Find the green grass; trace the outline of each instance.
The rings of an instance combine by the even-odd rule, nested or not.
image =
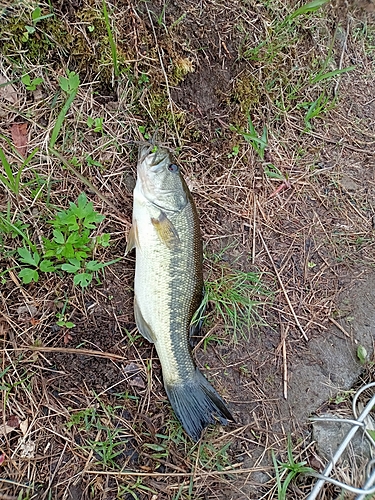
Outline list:
[[[75,98],[77,94],[80,83],[79,75],[72,71],[67,71],[67,77],[60,77],[59,82],[60,88],[68,94],[68,97],[59,114],[56,120],[51,136],[49,146],[52,150],[56,142],[67,113]]]
[[[107,1],[103,0],[102,4],[103,8],[103,12],[105,24],[107,30],[109,43],[110,44],[113,64],[114,72],[115,77],[118,77],[120,72],[119,71],[117,53],[117,47],[115,42],[114,39],[111,27],[110,19],[108,14],[106,2]]]
[[[215,279],[205,281],[205,293],[200,307],[193,318],[192,324],[198,324],[210,316],[210,323],[215,322],[215,316],[223,322],[226,332],[231,334],[234,341],[236,342],[239,336],[244,335],[253,326],[259,323],[259,317],[257,313],[257,307],[260,303],[260,296],[264,297],[267,293],[261,281],[261,277],[258,273],[233,270],[223,267],[221,271],[221,276]],[[209,341],[214,341],[218,342],[221,340],[214,335],[206,339],[206,346]],[[209,304],[213,307],[213,313],[206,312]]]
[[[4,173],[0,173],[0,182],[10,191],[17,196],[19,195],[23,184],[21,182],[21,177],[24,170],[38,151],[38,148],[35,148],[29,156],[24,160],[20,166],[12,167],[7,158],[3,150],[0,147],[0,161],[3,168]],[[12,148],[14,151],[15,149],[13,146]]]
[[[254,126],[250,115],[248,115],[248,129],[244,130],[239,127],[231,126],[230,128],[235,131],[245,139],[245,141],[249,143],[258,154],[261,160],[265,159],[264,158],[265,151],[268,145],[268,137],[267,128],[265,125],[263,128],[262,134],[258,134]],[[236,153],[238,155],[238,149]]]
[[[307,38],[302,35],[305,22],[309,23],[313,26],[312,31],[319,37],[319,20],[323,15],[327,0],[314,0],[303,5],[285,16],[285,5],[277,2],[265,4],[268,10],[269,22],[258,45],[242,46],[239,56],[250,62],[252,67],[258,68],[259,78],[262,83],[262,87],[257,86],[254,90],[249,88],[242,100],[246,100],[247,94],[259,93],[258,99],[254,97],[252,106],[244,110],[248,116],[253,113],[254,104],[272,102],[273,108],[267,118],[269,131],[271,131],[272,123],[280,121],[282,117],[292,115],[302,118],[305,131],[311,131],[322,116],[331,110],[336,104],[336,100],[332,95],[333,91],[332,82],[344,74],[354,70],[356,66],[351,66],[343,68],[334,68],[336,64],[333,52],[334,39],[329,41],[325,54],[318,58],[314,52],[309,50]],[[234,129],[244,137],[258,153],[263,161],[264,151],[267,146],[267,129],[263,125],[263,133],[258,133],[250,118],[247,131],[235,124]],[[252,85],[252,74],[242,76]],[[303,63],[296,62],[301,58]],[[316,19],[316,24],[311,22]]]
[[[288,458],[286,462],[282,462],[276,459],[273,449],[272,452],[272,459],[275,470],[277,487],[277,500],[287,500],[288,487],[295,478],[301,474],[315,472],[311,467],[306,467],[306,461],[296,462],[293,455],[292,446],[290,436],[288,436],[287,449],[287,454]]]

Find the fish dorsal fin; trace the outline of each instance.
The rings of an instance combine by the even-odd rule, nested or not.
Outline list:
[[[133,223],[130,230],[128,235],[127,244],[125,252],[125,256],[135,248],[139,248],[138,231],[136,220],[133,220]]]
[[[136,298],[134,298],[134,311],[136,324],[139,331],[145,339],[146,339],[150,342],[153,343],[157,340],[156,339],[155,335],[150,327],[146,321],[145,321],[137,303]]]
[[[180,242],[180,240],[176,229],[173,224],[161,210],[159,217],[157,218],[151,218],[151,221],[157,233],[160,240],[166,245],[168,249],[173,250],[177,248]]]

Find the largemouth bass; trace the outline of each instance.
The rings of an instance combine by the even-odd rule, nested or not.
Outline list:
[[[140,147],[137,168],[137,182],[134,190],[133,213],[133,223],[129,234],[126,252],[136,247],[136,264],[134,288],[134,306],[135,320],[139,331],[146,339],[154,344],[161,363],[165,390],[173,409],[188,435],[195,441],[199,439],[203,430],[208,424],[219,422],[224,425],[233,419],[224,401],[198,369],[193,360],[189,343],[189,335],[192,317],[201,303],[203,290],[202,259],[202,246],[198,215],[191,195],[177,165],[173,163],[168,150],[147,145]]]

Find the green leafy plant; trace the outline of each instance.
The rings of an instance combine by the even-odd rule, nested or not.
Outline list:
[[[262,161],[264,158],[265,149],[266,149],[268,145],[268,135],[266,126],[263,127],[263,131],[261,135],[258,135],[249,114],[248,119],[248,130],[246,131],[238,127],[231,126],[230,128],[235,131],[243,137],[253,148],[258,154]]]
[[[68,97],[64,105],[59,114],[51,134],[50,144],[50,148],[53,148],[55,144],[59,134],[66,115],[77,94],[80,83],[79,75],[72,71],[67,71],[67,77],[60,77],[59,82],[60,88],[68,94]]]
[[[53,239],[48,239],[44,238],[45,258],[50,259],[58,263],[60,269],[67,272],[75,275],[73,280],[75,285],[79,285],[84,288],[92,282],[93,274],[113,262],[105,263],[100,263],[95,260],[88,260],[91,256],[95,246],[100,246],[105,247],[109,246],[110,234],[103,234],[94,238],[90,237],[91,230],[96,228],[96,224],[100,222],[105,218],[94,210],[92,202],[88,202],[85,192],[81,194],[78,198],[77,204],[70,202],[70,208],[64,211],[58,212],[54,220],[50,221],[53,227]]]
[[[31,80],[31,78],[29,74],[24,74],[21,78],[22,83],[24,84],[27,90],[32,91],[36,90],[37,86],[43,82],[43,79],[39,77]]]
[[[57,322],[56,323],[58,326],[68,328],[66,329],[71,329],[75,327],[75,324],[67,319],[66,309],[67,309],[68,304],[68,300],[66,300],[60,313],[56,313]]]
[[[44,272],[52,272],[56,269],[53,265],[51,261],[47,259],[43,259],[37,250],[31,251],[24,247],[22,248],[18,248],[17,251],[19,255],[19,262],[28,266],[22,269],[18,274],[24,284],[27,284],[33,282],[38,282],[39,278],[39,271]]]
[[[150,139],[150,134],[146,132],[146,126],[140,125],[138,127],[139,132],[143,135],[146,140]]]
[[[38,251],[28,238],[23,240],[28,243],[29,248],[24,247],[18,248],[19,262],[24,266],[18,274],[24,284],[38,281],[40,272],[56,272],[61,270],[74,275],[73,281],[75,285],[79,285],[83,288],[90,284],[95,273],[118,260],[118,259],[105,263],[101,263],[92,259],[93,252],[96,247],[109,247],[110,234],[102,234],[92,238],[91,231],[105,218],[95,211],[92,202],[88,202],[85,192],[80,194],[76,203],[70,202],[69,210],[59,211],[50,223],[53,227],[52,238],[43,238],[44,251]],[[19,235],[24,236],[22,232],[14,229]]]
[[[236,145],[232,147],[232,151],[229,153],[227,155],[228,158],[235,157],[237,157],[239,153],[240,147],[239,145]]]
[[[42,12],[41,8],[38,6],[32,11],[31,16],[31,25],[25,25],[25,30],[26,30],[23,34],[21,40],[23,42],[27,42],[29,39],[29,35],[31,35],[35,33],[36,29],[35,25],[40,21],[44,19],[46,19],[54,15],[54,14],[51,13],[43,15]]]
[[[103,132],[103,125],[104,119],[100,117],[95,118],[89,117],[88,116],[87,123],[87,124],[89,128],[93,128],[94,132]]]
[[[299,462],[295,462],[293,455],[292,449],[292,445],[291,440],[289,435],[288,437],[287,452],[288,458],[287,462],[284,463],[277,460],[275,456],[273,449],[272,452],[272,458],[275,469],[276,479],[277,484],[278,500],[286,500],[288,487],[292,480],[294,480],[299,474],[316,472],[310,467],[306,467],[306,461]],[[284,480],[285,473],[286,475]]]
[[[361,345],[360,344],[357,348],[357,356],[359,360],[361,365],[365,365],[368,357],[368,355],[367,351],[365,347]]]

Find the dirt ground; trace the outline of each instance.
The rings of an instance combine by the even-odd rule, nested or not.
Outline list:
[[[27,153],[39,148],[21,176],[22,188],[18,194],[0,182],[0,213],[27,224],[29,237],[37,246],[51,231],[47,221],[85,191],[98,212],[106,216],[97,231],[111,233],[111,246],[97,250],[96,259],[103,263],[119,258],[85,289],[75,288],[70,274],[44,273],[37,283],[22,284],[16,248],[23,245],[19,234],[9,235],[0,224],[0,328],[3,356],[1,371],[0,499],[243,500],[307,498],[315,479],[300,474],[281,497],[271,452],[281,464],[288,462],[288,445],[295,460],[322,472],[326,463],[313,442],[310,416],[328,413],[351,418],[350,399],[357,388],[374,378],[375,287],[374,246],[375,207],[375,3],[333,2],[293,16],[304,2],[252,1],[120,1],[106,4],[117,55],[117,71],[101,1],[92,0],[54,0],[49,3],[15,3],[1,8],[0,89],[0,146],[15,169],[22,164],[12,132],[13,123],[27,123]],[[134,255],[124,256],[131,215],[138,141],[155,133],[175,151],[199,211],[205,252],[204,278],[213,283],[233,273],[258,273],[264,292],[241,291],[258,303],[251,323],[238,333],[211,300],[203,333],[194,350],[195,361],[228,403],[236,423],[208,429],[200,442],[193,446],[176,421],[164,392],[159,361],[153,348],[137,332],[132,311]],[[55,146],[65,163],[48,149],[51,134],[66,97],[57,83],[68,69],[80,75],[80,86],[64,120]],[[364,482],[364,468],[352,472],[342,463],[335,475],[360,487]],[[355,498],[328,484],[321,490],[319,500]],[[25,73],[44,78],[38,89],[28,90],[20,80]],[[88,123],[88,118],[103,118],[103,128],[96,133]],[[42,15],[54,15],[37,21],[31,16],[39,4]],[[58,313],[76,326],[57,326]],[[259,139],[266,126],[267,142],[262,155]],[[251,141],[249,115],[259,140]],[[366,349],[366,360],[358,359],[358,346]]]

